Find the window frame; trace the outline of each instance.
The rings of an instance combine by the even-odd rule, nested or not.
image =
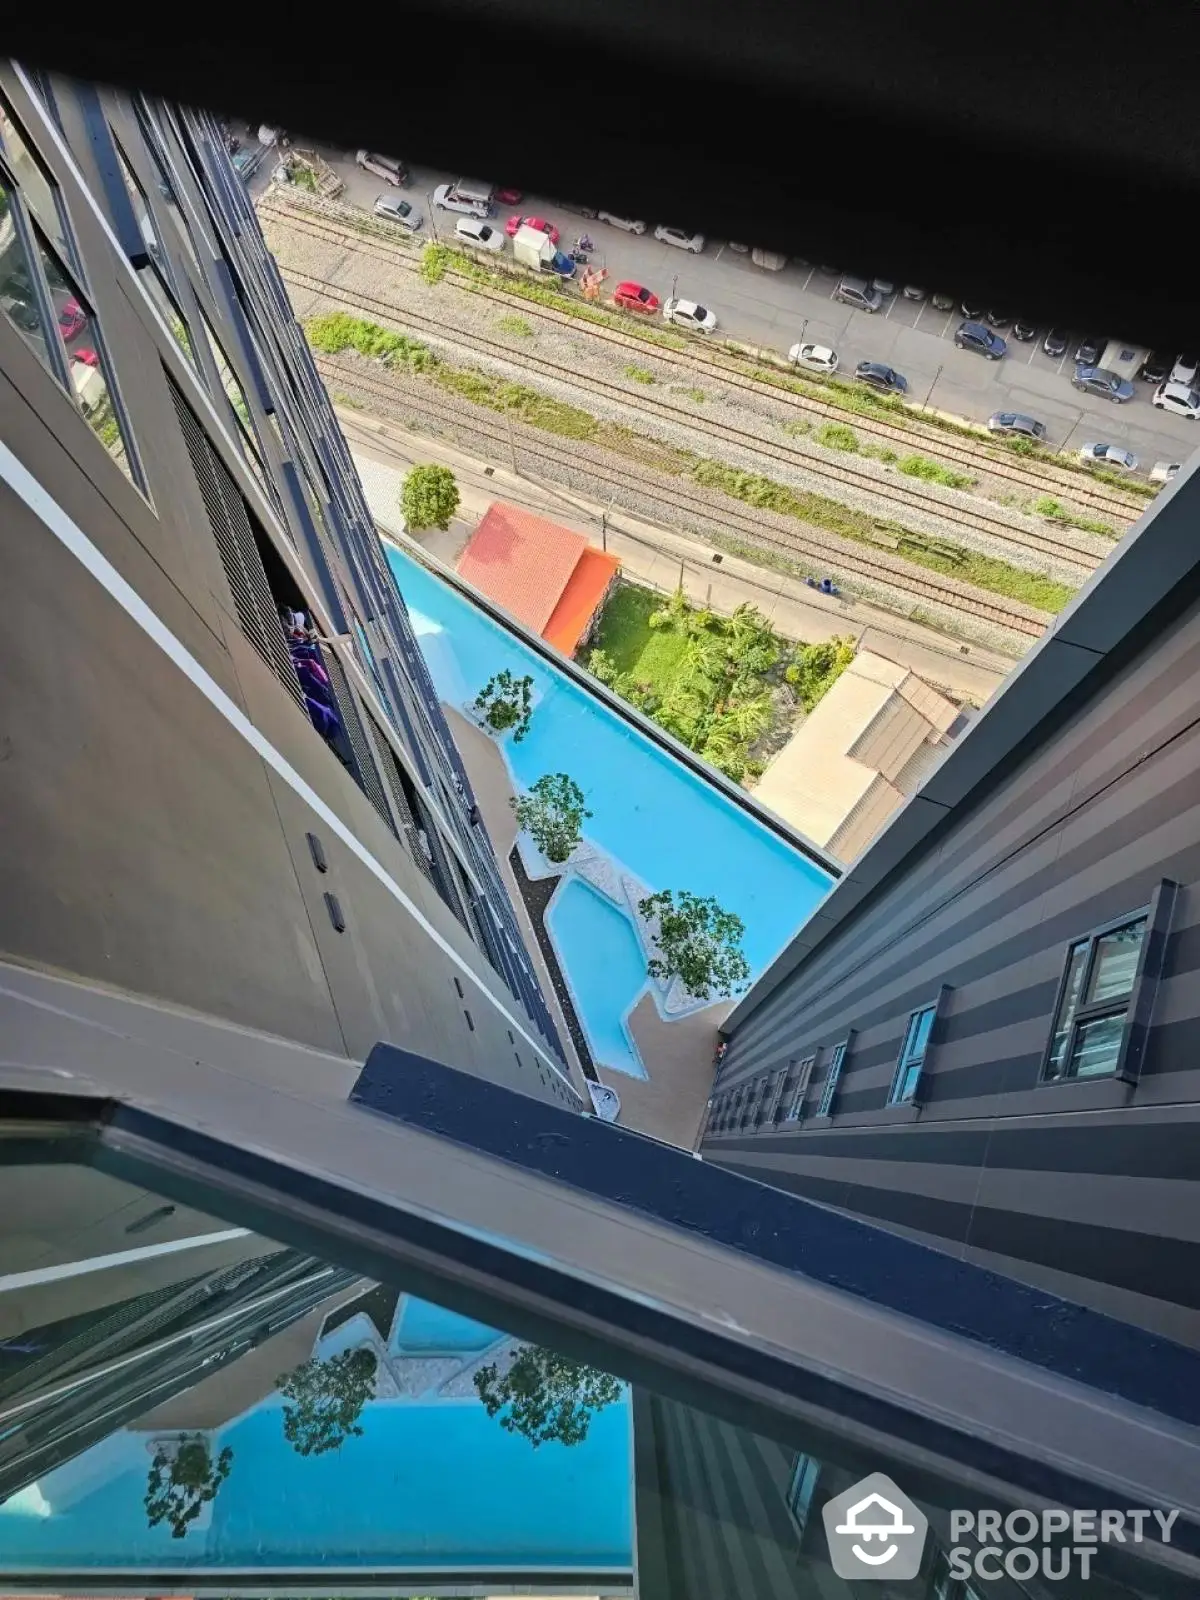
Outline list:
[[[945,998],[951,991],[950,986],[943,984],[932,1001],[928,1001],[910,1011],[907,1018],[887,1099],[887,1109],[922,1105],[922,1084],[931,1052],[940,1041],[940,1026]],[[930,1026],[920,1058],[914,1061],[907,1058],[907,1049],[914,1030],[914,1023],[927,1014],[931,1015]],[[902,1094],[904,1083],[915,1066],[916,1072],[909,1094]]]
[[[785,1505],[797,1530],[798,1542],[802,1545],[811,1517],[812,1506],[821,1477],[822,1463],[817,1458],[805,1453],[798,1453],[795,1457],[783,1496]]]
[[[815,1116],[827,1119],[833,1117],[845,1062],[854,1041],[855,1030],[849,1030],[844,1038],[829,1048],[830,1056]]]
[[[794,1064],[796,1071],[796,1080],[789,1096],[787,1108],[783,1120],[785,1124],[798,1124],[804,1120],[804,1104],[819,1051],[813,1051],[789,1064],[789,1075]]]
[[[1148,1041],[1153,1007],[1164,966],[1166,949],[1179,888],[1173,880],[1161,880],[1145,906],[1097,926],[1071,940],[1066,946],[1038,1076],[1038,1087],[1113,1080],[1134,1084],[1138,1083]],[[1074,950],[1086,942],[1087,952],[1079,993],[1085,996],[1093,976],[1098,946],[1105,937],[1141,922],[1145,926],[1129,990],[1123,1001],[1112,999],[1075,1007],[1062,1055],[1064,1069],[1071,1065],[1080,1026],[1123,1014],[1125,1019],[1115,1064],[1111,1072],[1081,1075],[1064,1070],[1051,1076],[1051,1058],[1060,1015],[1067,996]]]

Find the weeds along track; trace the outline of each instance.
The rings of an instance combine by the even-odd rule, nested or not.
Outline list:
[[[592,473],[610,487],[629,486],[640,501],[651,504],[659,521],[669,525],[685,518],[689,526],[713,530],[786,563],[787,567],[819,574],[830,569],[905,598],[909,614],[935,606],[950,617],[966,619],[1007,634],[1010,649],[1019,654],[1043,633],[1051,618],[1033,608],[984,594],[966,584],[909,563],[882,550],[824,532],[777,513],[745,507],[716,492],[711,493],[614,453],[597,444],[565,440],[435,389],[428,381],[412,375],[384,375],[363,357],[316,354],[319,371],[333,395],[357,390],[365,403],[386,406],[398,417],[435,433],[460,420],[491,448],[496,460],[506,460],[518,439],[521,462],[533,464],[551,481]]]
[[[290,267],[285,276],[295,285],[345,310],[357,310],[410,331],[458,343],[467,357],[475,352],[556,380],[570,389],[585,406],[589,392],[614,402],[633,414],[658,419],[685,430],[697,441],[708,440],[717,455],[724,444],[761,458],[763,471],[782,461],[809,475],[834,500],[843,486],[871,497],[903,526],[904,512],[917,509],[936,520],[947,539],[956,531],[975,534],[1005,548],[1018,565],[1037,568],[1047,560],[1067,565],[1082,583],[1101,559],[1065,534],[1032,531],[973,507],[959,507],[925,491],[912,479],[894,485],[848,463],[833,462],[798,448],[787,440],[764,439],[761,433],[722,422],[648,392],[635,392],[618,383],[590,375],[582,386],[573,367],[538,354],[536,362],[523,361],[508,342],[475,333],[466,334],[448,322]]]
[[[683,350],[654,342],[606,321],[594,321],[479,281],[451,265],[447,273],[474,293],[510,310],[518,300],[523,315],[588,335],[626,351],[648,356],[691,377],[701,372],[718,375],[725,387],[770,397],[800,413],[833,421],[847,421],[871,439],[910,450],[922,443],[943,460],[1014,483],[1030,494],[1057,492],[1088,511],[1112,519],[1115,533],[1121,534],[1146,507],[1071,469],[1033,458],[1005,460],[988,440],[955,436],[911,414],[895,423],[786,388],[787,370],[757,378],[744,370],[746,360],[693,335]],[[309,236],[416,274],[421,271],[420,247],[407,241],[383,237],[370,230],[380,226],[367,217],[355,224],[309,210],[298,203],[272,198],[260,204],[261,214]],[[978,512],[976,526],[1014,531],[1005,518]],[[1078,546],[1047,533],[1045,549],[1052,551],[1057,544],[1081,556]],[[886,495],[887,486],[869,474],[858,474],[876,492]],[[416,313],[397,307],[389,314],[416,320]],[[947,510],[944,501],[927,496],[941,514]],[[520,354],[496,341],[510,361]],[[678,409],[692,425],[698,421],[693,412]],[[818,464],[812,456],[804,456],[805,465],[815,471]],[[803,380],[819,388],[821,380],[805,376]],[[613,386],[626,400],[631,398],[627,390]],[[429,326],[439,326],[437,319],[425,318]],[[287,276],[302,276],[290,268]]]

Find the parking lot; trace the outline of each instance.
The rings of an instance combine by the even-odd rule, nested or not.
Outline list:
[[[592,261],[609,269],[609,285],[631,278],[663,297],[673,293],[706,304],[718,317],[721,334],[782,352],[803,337],[835,348],[843,373],[864,359],[886,362],[908,378],[910,399],[980,422],[998,409],[1028,412],[1046,424],[1051,446],[1072,449],[1095,440],[1131,449],[1139,456],[1143,476],[1159,460],[1183,461],[1200,438],[1196,424],[1156,410],[1149,404],[1153,386],[1139,380],[1135,398],[1122,406],[1077,392],[1070,383],[1075,347],[1086,330],[1073,331],[1066,356],[1053,360],[1042,351],[1043,327],[1030,343],[1016,341],[1007,327],[1008,356],[994,363],[954,346],[953,335],[962,313],[936,311],[928,298],[917,304],[897,292],[873,315],[834,301],[837,272],[792,261],[779,272],[764,270],[723,242],[710,237],[702,254],[691,254],[654,240],[655,220],[678,224],[688,219],[650,219],[646,234],[637,236],[597,221],[587,221],[558,202],[526,194],[519,210],[548,219],[560,228],[567,249],[583,231],[596,243]],[[431,191],[449,175],[415,166],[406,196],[425,212],[425,234],[453,235],[455,216],[434,210]],[[321,150],[346,183],[346,199],[368,207],[383,187],[378,178],[355,167],[352,156]],[[933,284],[931,290],[953,294],[956,286]],[[887,263],[875,263],[873,271],[885,273]],[[269,177],[269,161],[259,181]]]

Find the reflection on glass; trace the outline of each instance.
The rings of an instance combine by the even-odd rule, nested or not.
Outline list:
[[[65,226],[59,195],[19,130],[8,105],[0,98],[0,146],[28,207],[58,251],[68,262],[75,259],[73,248]]]
[[[1141,945],[1145,930],[1145,920],[1140,921],[1097,938],[1093,968],[1088,997],[1088,1004],[1098,1004],[1126,997],[1132,989]]]
[[[145,103],[139,100],[135,104],[135,111],[144,139],[157,173],[157,186],[161,200],[171,218],[180,240],[202,278],[202,271],[189,226],[179,206],[162,149],[161,136]]]
[[[33,271],[28,254],[17,227],[13,199],[5,185],[0,181],[0,308],[47,367],[53,371],[34,287]]]
[[[152,262],[140,271],[139,278],[180,348],[199,375],[203,376],[188,328],[180,311]]]
[[[99,1171],[53,1159],[27,1136],[10,1150],[0,1127],[0,1570],[52,1594],[70,1572],[73,1588],[231,1593],[346,1594],[360,1584],[383,1595],[641,1595],[642,1600],[849,1600],[866,1592],[831,1569],[824,1513],[859,1484],[864,1467],[753,1432],[395,1287],[385,1287]],[[930,1523],[917,1580],[871,1583],[869,1600],[967,1600],[948,1561],[945,1507],[958,1503],[952,1484],[937,1505],[920,1504]],[[1089,1587],[1054,1584],[1062,1600],[1089,1600]],[[1135,1591],[1105,1583],[1105,1600],[1123,1600]]]
[[[110,455],[133,482],[137,482],[118,413],[115,406],[96,320],[63,268],[40,236],[35,236],[44,275],[51,297],[59,333],[66,350],[73,387],[87,421]]]

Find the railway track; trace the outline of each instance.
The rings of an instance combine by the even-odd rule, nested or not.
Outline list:
[[[913,507],[934,518],[946,530],[977,534],[1035,559],[1055,561],[1069,566],[1083,580],[1098,566],[1100,557],[1069,538],[1013,526],[1008,520],[972,507],[957,507],[921,489],[916,483],[893,486],[848,463],[829,462],[782,441],[764,440],[758,432],[710,419],[655,395],[633,392],[616,382],[589,377],[586,390],[610,399],[631,410],[711,439],[716,445],[732,445],[761,459],[765,469],[782,460],[834,490],[844,485],[871,496],[899,520]],[[365,310],[401,327],[468,344],[468,352],[485,353],[512,365],[515,355],[510,345],[485,335],[466,334],[443,320],[404,308],[362,291],[349,289],[299,269],[289,268],[286,275],[302,288],[349,309]],[[536,370],[574,389],[579,382],[573,367],[539,355]],[[918,528],[910,530],[917,537],[931,537]]]
[[[1144,508],[1066,468],[1028,457],[1021,463],[1005,460],[982,437],[977,445],[967,439],[948,437],[944,431],[911,415],[902,425],[847,410],[837,404],[779,386],[771,377],[788,378],[786,370],[759,379],[743,371],[744,359],[695,339],[684,352],[648,343],[633,332],[597,322],[583,324],[571,313],[521,298],[522,311],[540,320],[578,331],[585,325],[590,335],[645,356],[652,348],[655,360],[692,374],[699,367],[718,373],[727,386],[760,396],[767,394],[796,411],[839,421],[852,416],[854,427],[876,440],[912,449],[915,440],[925,441],[940,458],[1018,485],[1028,491],[1055,490],[1087,510],[1111,518],[1119,534],[1139,516]],[[306,209],[268,200],[259,210],[307,234],[413,272],[420,272],[419,252],[405,242],[362,232],[359,228]],[[515,297],[503,289],[482,284],[463,275],[472,292],[509,307]],[[817,386],[821,380],[805,375],[805,381]]]
[[[966,585],[887,554],[832,535],[821,534],[772,512],[753,514],[673,480],[659,483],[649,470],[640,471],[617,456],[596,467],[609,482],[626,482],[640,495],[671,513],[685,512],[703,527],[719,524],[749,543],[821,572],[836,558],[851,577],[856,575],[910,596],[914,606],[938,605],[949,612],[998,626],[1029,642],[1040,637],[1051,618],[1030,608],[987,597]],[[332,390],[342,384],[391,403],[405,414],[422,416],[443,427],[448,420],[447,397],[414,393],[415,378],[398,385],[364,369],[365,364],[316,353],[317,366]],[[544,464],[551,478],[564,469],[578,473],[594,466],[579,450],[521,423],[521,456]],[[507,420],[459,400],[467,425],[493,443],[499,456],[506,456],[512,443]]]

